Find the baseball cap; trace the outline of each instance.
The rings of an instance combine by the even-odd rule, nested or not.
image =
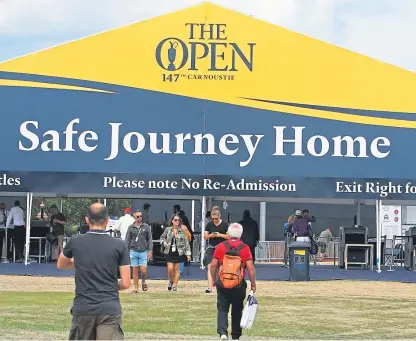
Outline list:
[[[131,213],[131,208],[124,208],[124,213]]]
[[[300,210],[296,210],[295,215],[301,215],[302,214]]]

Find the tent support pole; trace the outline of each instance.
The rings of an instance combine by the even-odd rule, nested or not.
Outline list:
[[[260,202],[260,224],[259,228],[260,232],[260,241],[265,241],[266,239],[266,202]]]
[[[376,218],[377,232],[376,245],[377,251],[376,249],[377,259],[376,261],[377,265],[377,272],[381,274],[381,235],[382,233],[381,228],[381,224],[380,213],[382,202],[381,200],[376,200]]]
[[[204,195],[202,198],[202,211],[201,230],[201,253],[200,251],[201,256],[200,263],[201,269],[204,269],[205,265],[204,267],[205,246],[205,241],[204,237],[205,231],[206,222],[205,218],[207,210],[207,205],[206,198]]]
[[[104,197],[103,202],[104,206],[108,207],[107,206],[107,199],[105,198]]]
[[[62,214],[63,210],[63,199],[61,195],[59,198],[59,212],[61,212]]]
[[[191,216],[191,227],[192,231],[195,231],[195,200],[192,200],[191,205],[192,203]]]
[[[33,198],[33,193],[28,192],[30,193],[27,193],[26,212],[26,232],[25,253],[25,265],[29,264],[28,263],[29,253],[30,243],[31,223],[31,214]]]
[[[357,220],[356,218],[357,225],[361,225],[361,204],[360,200],[357,200],[356,214]]]

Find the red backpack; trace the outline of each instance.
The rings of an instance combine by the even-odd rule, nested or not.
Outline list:
[[[227,250],[224,256],[223,261],[220,267],[218,275],[220,283],[224,288],[229,289],[237,287],[241,284],[244,279],[244,269],[245,267],[241,260],[240,251],[247,245],[243,243],[237,247],[231,247],[227,241],[225,241],[224,244],[227,248]]]

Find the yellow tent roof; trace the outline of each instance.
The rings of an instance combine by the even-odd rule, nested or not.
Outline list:
[[[47,85],[41,81],[39,86],[73,88],[60,78],[81,80],[150,90],[190,97],[295,114],[358,123],[402,127],[416,127],[410,115],[408,119],[392,118],[378,111],[416,113],[416,77],[414,73],[399,68],[341,48],[209,3],[200,5],[88,37],[2,63],[0,71],[58,77],[57,85]],[[22,80],[0,80],[0,85],[20,85]],[[351,109],[370,110],[367,112],[358,112]],[[32,80],[30,85],[35,87],[37,82]]]

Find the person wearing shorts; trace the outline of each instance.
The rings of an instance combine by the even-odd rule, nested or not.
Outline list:
[[[152,259],[153,242],[152,238],[151,227],[148,225],[143,223],[142,220],[143,216],[141,211],[136,211],[134,214],[135,223],[128,228],[125,241],[130,252],[130,260],[133,273],[133,280],[135,289],[132,293],[136,294],[139,290],[139,269],[141,274],[142,291],[147,291],[148,287],[146,283],[148,260]]]
[[[333,231],[329,228],[323,231],[322,231],[318,239],[318,245],[320,249],[320,260],[323,261],[324,261],[328,245],[333,238],[332,232]]]
[[[148,251],[138,252],[139,251],[130,250],[131,267],[147,267],[148,265]]]
[[[90,229],[87,233],[71,237],[58,259],[57,264],[58,269],[75,269],[75,296],[71,310],[72,318],[69,340],[124,340],[122,325],[122,311],[118,291],[130,288],[130,271],[128,250],[124,242],[108,235],[105,230],[109,219],[107,209],[102,203],[95,203],[89,207],[87,222]],[[118,271],[122,280],[118,281]]]
[[[208,241],[208,246],[205,253],[204,261],[204,265],[208,267],[207,277],[208,279],[208,286],[205,292],[207,293],[211,293],[215,283],[211,275],[210,267],[216,247],[224,241],[228,239],[228,223],[221,220],[221,216],[219,208],[215,206],[211,211],[211,221],[206,225],[204,235],[204,239]]]

